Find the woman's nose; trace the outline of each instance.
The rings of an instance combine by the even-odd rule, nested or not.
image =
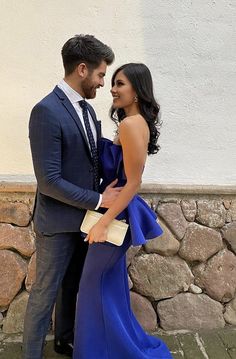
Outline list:
[[[110,91],[112,95],[113,94],[115,93],[115,86],[113,86]]]

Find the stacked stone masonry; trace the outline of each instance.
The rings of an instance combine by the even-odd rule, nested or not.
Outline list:
[[[190,192],[161,190],[159,194],[151,185],[151,189],[143,191],[141,195],[158,215],[158,219],[165,232],[161,237],[151,240],[143,247],[131,247],[127,254],[127,263],[132,307],[137,318],[147,331],[152,331],[158,328],[165,330],[173,330],[186,329],[192,330],[221,328],[227,325],[236,325],[236,192],[225,193],[220,191],[208,193],[200,190]],[[17,333],[22,332],[24,315],[29,295],[35,276],[35,240],[31,220],[34,197],[35,185],[9,186],[0,184],[0,274],[1,278],[0,299],[0,331],[7,333]]]

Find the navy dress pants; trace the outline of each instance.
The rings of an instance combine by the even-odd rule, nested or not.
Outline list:
[[[57,301],[56,310],[55,337],[69,342],[73,342],[73,334],[76,294],[78,290],[79,282],[88,246],[83,240],[79,233],[62,233],[50,235],[46,235],[36,232],[36,280],[31,290],[26,312],[24,324],[23,347],[23,359],[41,359],[43,356],[43,349],[45,340],[49,327],[55,302]]]

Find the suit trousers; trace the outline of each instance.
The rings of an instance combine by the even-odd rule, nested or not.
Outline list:
[[[43,355],[43,349],[45,340],[49,327],[55,302],[57,301],[56,308],[55,338],[66,341],[73,342],[73,334],[75,310],[76,299],[79,283],[88,246],[83,240],[80,233],[63,233],[48,235],[36,232],[36,280],[31,290],[25,316],[23,340],[23,359],[41,359]]]

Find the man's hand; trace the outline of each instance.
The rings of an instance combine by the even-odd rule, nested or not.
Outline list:
[[[111,206],[118,196],[123,187],[113,187],[117,184],[118,180],[117,178],[116,180],[112,181],[106,188],[104,192],[102,194],[102,201],[100,207],[108,208],[111,207]]]

